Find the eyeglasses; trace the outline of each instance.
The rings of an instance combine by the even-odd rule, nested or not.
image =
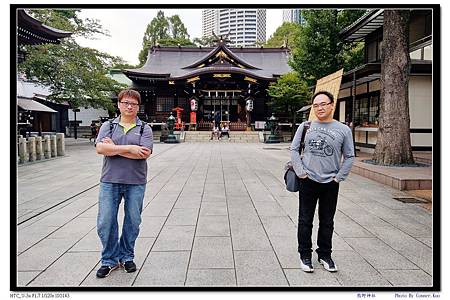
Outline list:
[[[135,108],[140,105],[138,104],[140,103],[132,103],[125,101],[120,101],[122,102],[118,102],[120,103],[126,107],[130,106],[134,108]]]
[[[325,103],[323,102],[324,103],[314,104],[312,105],[314,109],[316,109],[320,107],[320,108],[324,108],[328,105],[332,103],[332,102]]]

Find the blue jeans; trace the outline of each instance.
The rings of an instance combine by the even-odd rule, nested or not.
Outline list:
[[[143,205],[143,201],[146,185],[107,183],[100,182],[99,207],[97,221],[97,232],[100,238],[103,248],[101,262],[102,266],[114,266],[121,262],[129,261],[134,259],[134,246],[139,233],[139,228],[141,221],[141,214]],[[118,232],[118,223],[117,218],[119,205],[123,196],[124,200],[124,218],[122,230],[122,234],[119,241]]]

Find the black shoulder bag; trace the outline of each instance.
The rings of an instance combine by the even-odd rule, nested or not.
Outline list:
[[[286,165],[285,169],[286,169],[284,176],[284,180],[286,185],[286,189],[291,192],[298,192],[300,187],[300,180],[297,176],[293,168],[292,163],[290,160]],[[299,151],[300,156],[302,155],[305,145],[305,139],[306,133],[310,126],[311,122],[305,122],[302,133]]]

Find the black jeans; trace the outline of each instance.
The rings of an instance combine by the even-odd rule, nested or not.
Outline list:
[[[319,216],[319,225],[317,242],[318,248],[316,251],[319,257],[327,257],[331,256],[332,248],[332,238],[334,226],[334,217],[336,210],[339,187],[339,183],[334,181],[327,183],[319,183],[307,178],[305,179],[300,179],[299,206],[298,233],[297,232],[298,244],[298,251],[302,258],[311,258],[312,248],[311,236],[312,234],[313,222],[317,200],[319,200],[319,206],[318,210]]]

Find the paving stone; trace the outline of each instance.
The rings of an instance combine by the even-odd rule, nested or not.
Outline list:
[[[187,275],[186,286],[236,286],[236,278],[234,269],[189,269]]]
[[[186,209],[188,208],[176,209],[174,208],[171,212],[166,222],[166,225],[196,225],[198,216],[198,211],[200,211],[196,208],[192,208]]]
[[[410,286],[417,287],[424,286],[422,287],[429,286],[433,286],[432,277],[428,274],[420,270],[380,270],[381,275],[385,278],[395,286],[397,287],[404,286]]]
[[[17,257],[17,271],[40,271],[44,270],[73,245],[75,243],[71,240],[63,239],[51,239],[47,238],[34,246]]]
[[[42,286],[78,286],[84,279],[98,262],[99,260],[99,253],[93,252],[80,252],[76,253],[65,253],[47,269],[43,272],[32,282],[28,285],[33,287]]]
[[[77,218],[72,220],[51,234],[48,238],[59,238],[66,239],[70,236],[74,239],[80,239],[94,228],[96,227],[96,218]]]
[[[138,275],[133,285],[134,286],[184,286],[189,258],[189,251],[179,251],[177,252],[151,252]]]
[[[286,236],[270,236],[269,239],[272,246],[280,263],[283,268],[299,268],[299,258],[297,242],[297,238],[296,234],[290,237]]]
[[[142,216],[142,221],[140,226],[139,237],[157,237],[162,228],[163,225],[166,220],[166,217],[156,217],[144,216],[143,218]]]
[[[60,227],[52,226],[47,226],[35,225],[37,226],[32,226],[21,229],[18,230],[17,235],[17,249],[19,253],[24,251],[44,238]]]
[[[228,216],[200,216],[196,232],[196,236],[230,236],[230,229],[229,225]]]
[[[334,231],[340,235],[342,237],[373,237],[373,234],[372,234],[357,223],[339,211],[337,211],[335,215],[334,224]]]
[[[221,268],[234,268],[233,259],[233,255],[232,250],[231,241],[230,237],[198,237],[196,236],[194,240],[194,245],[192,251],[192,255],[189,267],[191,269]]]
[[[70,252],[91,251],[100,251],[102,250],[102,246],[99,236],[98,238],[97,230],[98,229],[94,228],[85,236],[74,245],[69,251]]]
[[[335,275],[341,285],[351,287],[366,286],[392,286],[387,280],[382,277],[376,269],[364,259],[355,251],[334,251],[332,255],[338,270]],[[317,257],[314,257],[313,262],[315,268],[323,268],[317,261]]]
[[[296,235],[298,208],[298,194],[287,192],[284,185],[282,165],[289,159],[288,144],[274,145],[284,151],[263,150],[266,144],[190,143],[175,145],[155,143],[155,153],[149,160],[149,182],[145,198],[141,231],[136,243],[136,261],[139,271],[128,275],[121,269],[101,281],[96,278],[95,273],[99,266],[94,262],[82,286],[132,286],[135,280],[137,285],[196,286],[265,285],[332,286],[336,284],[353,287],[427,285],[432,277],[432,214],[415,204],[405,204],[392,199],[396,190],[353,173],[341,184],[333,238],[333,255],[340,271],[334,274],[326,273],[317,262],[314,253],[315,274],[306,274],[299,270]],[[19,226],[18,237],[18,262],[20,283],[26,284],[46,268],[56,268],[66,257],[92,255],[100,259],[101,246],[95,227],[97,214],[98,185],[83,194]],[[76,145],[77,149],[63,159],[20,167],[18,171],[20,220],[98,183],[102,159],[87,142],[85,146]],[[194,233],[196,240],[214,238],[208,235],[225,235],[217,238],[227,240],[225,247],[219,242],[206,243],[193,252]],[[248,267],[238,270],[238,254],[255,253],[255,259],[249,258]],[[318,216],[314,219],[313,244],[316,248]],[[51,230],[61,226],[53,239],[46,237]],[[152,257],[154,262],[147,272],[141,265],[149,263]],[[192,264],[197,264],[198,269],[187,269],[190,259]],[[279,271],[265,270],[267,264]],[[69,287],[73,282],[69,277],[65,283]],[[123,219],[123,204],[118,215]],[[217,254],[209,253],[212,244]],[[191,224],[186,226],[175,226],[170,224]],[[263,257],[266,252],[271,258]]]
[[[255,201],[254,204],[256,209],[259,216],[286,216],[286,212],[281,208],[279,204],[274,201],[269,202],[265,202]]]
[[[167,217],[170,213],[173,207],[174,203],[172,202],[161,200],[158,201],[152,200],[144,209],[141,215],[142,216],[154,216]]]
[[[226,203],[218,202],[202,202],[201,205],[200,213],[200,217],[203,216],[226,216],[228,215],[227,210],[227,205]]]
[[[419,238],[415,238],[420,241],[426,245],[431,248],[433,247],[433,239],[431,238],[425,238],[417,237]]]
[[[287,280],[273,252],[274,251],[234,251],[234,253],[236,268],[237,282],[238,286],[287,286],[288,284]]]
[[[178,199],[178,200],[175,204],[174,209],[199,209],[201,204],[201,195],[199,196],[191,197],[187,196],[183,196],[183,198]]]
[[[354,205],[353,204],[350,208],[344,207],[346,208],[339,208],[340,213],[344,214],[346,216],[361,226],[365,227],[366,226],[370,225],[371,226],[386,226],[390,224],[377,216],[374,215],[362,208]]]
[[[344,238],[345,241],[350,244],[353,249],[354,249],[375,268],[379,270],[382,269],[418,269],[418,267],[412,263],[407,259],[389,246],[377,238]],[[381,252],[384,255],[380,255]]]
[[[27,284],[37,276],[40,272],[41,271],[32,271],[20,272],[21,271],[17,272],[17,286],[20,287],[27,286]]]
[[[291,219],[290,219],[285,215],[281,216],[261,216],[261,220],[265,230],[270,237],[275,236],[287,237],[292,238],[293,234],[296,239],[297,229],[296,224],[293,223]]]
[[[421,242],[413,238],[392,226],[373,227],[366,227],[374,234],[391,247],[404,256],[419,267],[429,274],[432,274],[432,266],[433,252],[431,248],[425,245]]]
[[[195,226],[170,226],[166,225],[168,226],[164,226],[160,234],[155,243],[153,251],[181,251],[185,250],[190,251],[192,247],[192,243],[194,235],[195,230]]]
[[[313,286],[317,287],[326,286],[340,286],[340,284],[336,277],[331,273],[323,269],[318,269],[316,267],[313,273],[306,273],[300,269],[284,269],[284,273],[285,273],[288,280],[290,286]]]
[[[267,236],[261,226],[256,224],[235,223],[234,224],[232,220],[231,225],[231,234],[233,245],[233,250],[271,250],[272,248],[269,241]]]
[[[145,260],[149,254],[151,248],[155,240],[154,238],[139,238],[136,240],[135,251],[135,256],[134,261],[137,267],[137,271],[132,273],[126,273],[122,267],[116,270],[109,276],[105,278],[100,279],[96,277],[96,272],[101,266],[100,262],[96,265],[87,277],[81,284],[81,286],[103,286],[107,287],[112,286],[131,286],[135,280],[140,271]],[[97,253],[99,261],[101,258],[101,252]]]

